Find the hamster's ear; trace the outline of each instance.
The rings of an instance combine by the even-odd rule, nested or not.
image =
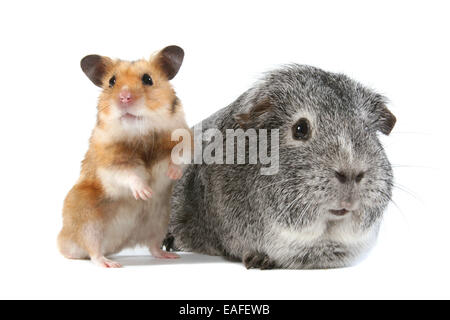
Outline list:
[[[264,121],[264,117],[272,108],[272,104],[267,98],[253,105],[248,112],[236,114],[234,117],[240,127],[244,129],[253,128],[259,127]]]
[[[105,75],[112,66],[114,64],[110,58],[97,55],[88,55],[81,60],[80,64],[83,71],[92,82],[97,86],[102,87],[103,83],[103,79]]]
[[[377,109],[378,117],[377,123],[379,131],[388,136],[394,127],[396,122],[396,118],[386,106],[384,103],[378,105]]]
[[[156,55],[154,59],[156,63],[162,72],[166,75],[168,80],[173,79],[178,72],[182,64],[184,56],[184,52],[182,48],[174,45],[165,48],[160,51]]]

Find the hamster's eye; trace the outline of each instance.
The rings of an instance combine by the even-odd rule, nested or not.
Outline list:
[[[153,85],[153,83],[152,79],[149,74],[144,74],[142,77],[142,81],[144,85],[149,85],[149,86]]]
[[[305,118],[300,118],[297,122],[293,127],[292,129],[293,133],[293,138],[297,140],[307,140],[310,136],[310,134],[311,130],[309,121]]]
[[[115,85],[116,81],[116,77],[114,76],[112,76],[109,81],[109,87],[111,88]]]

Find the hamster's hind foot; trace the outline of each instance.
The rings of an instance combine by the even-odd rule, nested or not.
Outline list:
[[[97,265],[101,267],[108,268],[119,268],[123,267],[118,263],[114,261],[108,259],[104,257],[100,257],[98,258],[91,258],[92,262]]]
[[[159,248],[149,248],[150,251],[153,257],[160,259],[177,259],[181,257],[177,254],[170,252],[165,251]]]
[[[271,259],[265,254],[257,252],[251,252],[244,254],[242,261],[247,269],[253,269],[251,268],[265,270],[269,269],[273,269],[276,267],[275,262]]]

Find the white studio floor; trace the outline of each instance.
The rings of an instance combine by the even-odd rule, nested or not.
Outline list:
[[[188,253],[182,253],[179,260],[159,260],[149,256],[146,249],[128,250],[113,258],[124,266],[122,269],[105,269],[95,266],[89,261],[66,260],[58,254],[56,250],[26,253],[7,258],[3,255],[0,279],[1,286],[0,298],[16,298],[107,299],[111,298],[132,299],[320,299],[335,298],[339,299],[392,298],[448,298],[449,278],[444,276],[449,271],[447,266],[428,260],[430,255],[421,249],[416,250],[398,241],[388,243],[389,230],[386,226],[382,232],[379,244],[367,259],[355,267],[331,270],[246,270],[242,264],[229,262],[221,258]]]
[[[449,274],[448,228],[449,214],[445,204],[448,191],[445,187],[447,170],[438,169],[446,166],[446,151],[442,151],[441,156],[429,157],[430,150],[438,150],[439,141],[430,142],[429,135],[398,132],[385,139],[387,151],[392,161],[398,186],[394,190],[393,202],[387,210],[377,244],[366,260],[351,268],[330,270],[247,270],[242,264],[226,261],[222,258],[188,253],[182,253],[179,260],[158,260],[149,256],[146,249],[127,250],[114,258],[125,267],[121,269],[103,269],[93,265],[90,261],[65,260],[56,250],[56,237],[61,224],[61,204],[67,190],[60,187],[36,188],[24,200],[21,193],[16,193],[0,208],[2,248],[0,259],[0,298],[72,298],[101,299],[112,298],[135,299],[324,299],[332,298],[353,299],[378,298],[382,299],[399,298],[449,298],[450,279]],[[412,157],[416,143],[424,146],[425,150]]]

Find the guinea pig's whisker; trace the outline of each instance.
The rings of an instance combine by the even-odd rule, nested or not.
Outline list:
[[[416,168],[422,169],[439,170],[436,168],[426,166],[416,165],[402,165],[392,164],[392,167],[395,168],[411,168],[418,169]]]
[[[393,188],[402,191],[412,197],[416,200],[420,202],[424,202],[423,201],[416,193],[409,189],[405,186],[398,183],[394,181],[390,181],[389,179],[378,179],[375,181],[382,181],[386,183]],[[382,193],[382,191],[381,190],[377,190],[377,192]],[[391,196],[390,199],[392,198]]]
[[[392,199],[389,195],[384,192],[380,190],[377,191],[381,194],[394,205],[404,220],[407,221],[406,216],[402,209],[401,208],[397,203],[397,202]]]
[[[381,190],[377,190],[377,194],[378,193],[384,196],[385,199],[382,200],[392,201],[392,197],[387,193]]]
[[[416,200],[420,202],[424,202],[423,201],[416,193],[404,186],[395,182],[393,182],[393,187],[399,190],[400,190],[414,198]]]
[[[298,202],[302,200],[304,196],[304,194],[298,194],[296,198],[284,209],[280,215],[281,217],[285,216],[286,212],[295,212],[292,210],[294,206],[298,204]],[[311,204],[312,203],[307,203],[309,204],[305,205],[300,213],[296,215],[298,217],[296,218],[301,218],[306,211],[310,208]],[[292,226],[293,224],[295,229],[296,229],[301,219],[297,219],[297,221],[292,221],[292,216],[289,216]]]
[[[393,164],[389,165],[387,164],[381,165],[375,164],[377,165],[372,165],[373,168],[389,169],[392,168],[412,168],[417,169],[417,168],[434,170],[438,170],[438,168],[431,167],[427,166],[417,165],[399,164]]]
[[[255,191],[259,191],[275,185],[282,184],[286,183],[287,182],[298,180],[298,178],[290,178],[288,179],[287,179],[279,181],[276,182],[265,186],[261,188],[255,190]]]
[[[399,211],[403,216],[404,214],[399,205],[392,199],[390,199],[390,203],[391,201],[392,203]]]
[[[307,212],[311,206],[311,203],[308,203],[302,210],[298,216],[297,222],[296,220],[294,223],[294,228],[297,229],[300,223],[303,219],[301,219],[303,216],[305,212]]]
[[[406,131],[404,132],[394,131],[390,133],[390,135],[401,134],[407,134],[424,135],[431,135],[431,133],[423,132],[406,132]]]

